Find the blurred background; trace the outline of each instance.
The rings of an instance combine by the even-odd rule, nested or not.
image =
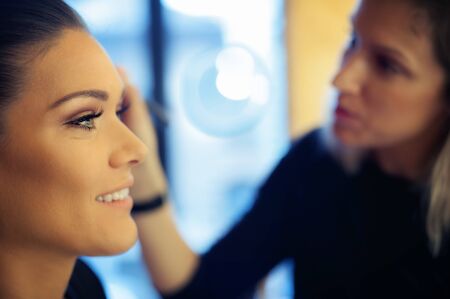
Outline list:
[[[199,253],[204,251],[236,222],[253,203],[255,191],[289,146],[291,140],[323,122],[329,102],[329,81],[339,62],[339,54],[349,32],[349,16],[355,0],[150,0],[67,0],[86,20],[93,35],[100,41],[116,64],[125,68],[150,105],[158,130],[161,157],[170,183],[170,196],[175,208],[177,224],[187,242]],[[116,257],[84,258],[100,276],[111,299],[124,299],[159,298],[152,286],[141,260],[139,243],[128,252]],[[275,269],[259,286],[254,298],[292,298],[290,265],[288,261]]]

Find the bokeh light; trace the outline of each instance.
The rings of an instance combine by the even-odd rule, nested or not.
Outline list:
[[[208,134],[221,137],[237,135],[246,131],[255,125],[262,117],[269,101],[271,88],[268,73],[264,65],[258,57],[248,49],[241,46],[230,46],[220,49],[207,51],[195,56],[186,67],[183,74],[183,79],[185,83],[183,87],[182,105],[187,117],[196,128]]]

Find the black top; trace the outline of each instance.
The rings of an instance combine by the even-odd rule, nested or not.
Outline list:
[[[83,262],[81,260],[77,260],[67,289],[66,291],[65,298],[70,299],[106,299],[104,291],[100,281],[90,268]]]
[[[248,291],[275,266],[284,259],[291,258],[294,262],[294,276],[295,298],[309,299],[314,298],[365,298],[450,298],[450,261],[448,251],[438,258],[433,258],[429,252],[424,231],[423,203],[424,191],[402,178],[386,175],[373,162],[364,162],[358,174],[349,175],[323,146],[318,131],[314,131],[297,142],[282,160],[260,190],[254,206],[238,224],[203,256],[198,269],[189,283],[176,294],[164,296],[168,299],[190,298],[229,299],[236,298]]]

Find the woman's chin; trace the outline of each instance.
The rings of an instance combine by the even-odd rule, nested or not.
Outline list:
[[[109,250],[100,255],[108,256],[121,254],[127,251],[133,247],[136,243],[137,241],[137,237],[131,240],[127,240],[126,242],[123,242],[116,244],[109,249],[106,250]]]
[[[133,221],[133,225],[119,232],[118,231],[110,232],[107,236],[105,235],[97,239],[96,246],[81,255],[94,256],[106,256],[117,255],[125,252],[132,248],[136,243],[138,239],[137,230],[136,226]]]
[[[361,136],[357,132],[346,127],[340,126],[334,123],[333,127],[333,131],[334,135],[336,138],[342,145],[354,148],[364,147],[364,143]]]

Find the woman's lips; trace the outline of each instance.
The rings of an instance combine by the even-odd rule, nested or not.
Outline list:
[[[131,210],[131,209],[133,205],[133,200],[131,196],[127,196],[126,198],[119,200],[112,201],[108,202],[102,201],[103,202],[96,201],[98,202],[105,206],[121,208],[127,210]]]
[[[343,117],[347,118],[354,117],[354,114],[350,112],[346,109],[340,106],[337,106],[335,110],[335,115],[338,117]]]
[[[335,115],[335,121],[334,119],[335,125],[336,125],[340,127],[345,127],[349,128],[352,127],[359,126],[360,124],[359,118],[357,114],[350,111],[339,105],[338,105],[335,110],[334,117]]]

